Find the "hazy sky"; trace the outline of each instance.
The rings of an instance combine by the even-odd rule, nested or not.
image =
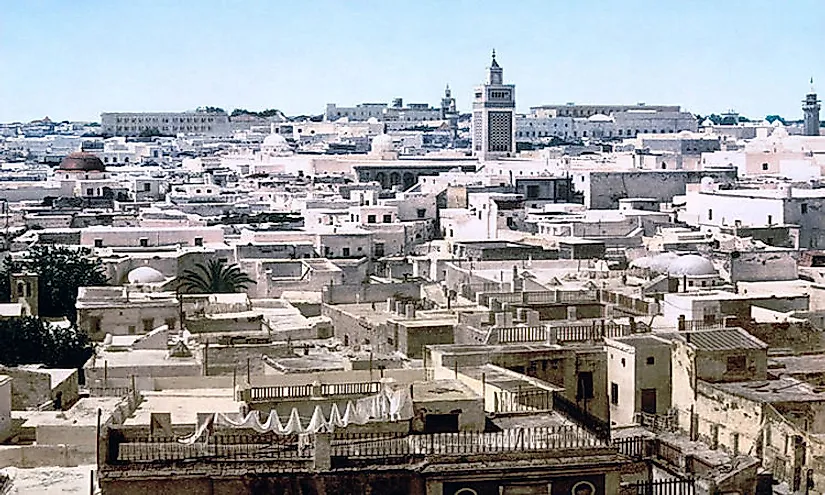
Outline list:
[[[203,0],[0,0],[0,122],[40,118],[97,120],[103,111],[179,111],[206,105],[251,109],[278,108],[289,114],[321,114],[329,101],[348,106],[362,102],[388,102],[396,96],[407,102],[438,103],[446,83],[451,85],[460,110],[467,111],[472,87],[484,79],[491,48],[495,48],[507,82],[515,83],[518,111],[549,102],[678,104],[695,113],[721,112],[731,108],[753,118],[776,112],[788,118],[801,118],[800,102],[813,76],[825,94],[825,0],[653,0],[649,1],[521,0],[498,1],[424,0],[269,0],[253,1]]]

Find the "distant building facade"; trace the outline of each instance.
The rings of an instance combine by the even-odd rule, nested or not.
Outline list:
[[[138,136],[142,133],[155,130],[160,133],[168,135],[187,134],[201,134],[221,136],[227,136],[231,134],[231,129],[228,115],[224,112],[188,111],[184,112],[141,112],[101,113],[101,126],[104,133],[115,136]]]
[[[554,138],[569,140],[576,140],[581,138],[602,139],[631,138],[641,134],[669,134],[684,131],[695,131],[699,128],[696,119],[691,113],[682,111],[679,106],[615,105],[548,105],[531,108],[531,113],[527,115],[519,115],[516,119],[516,141],[536,143]]]
[[[450,89],[447,85],[440,107],[433,107],[426,103],[410,103],[405,107],[402,98],[395,98],[391,105],[384,103],[362,103],[352,107],[340,107],[333,103],[327,104],[324,117],[326,122],[332,122],[345,118],[351,122],[364,122],[374,119],[379,122],[426,122],[442,120],[454,121],[457,126],[458,114],[456,109],[455,98],[452,97]]]

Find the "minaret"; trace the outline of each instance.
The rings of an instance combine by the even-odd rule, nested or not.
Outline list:
[[[809,136],[820,136],[820,100],[817,99],[817,95],[813,83],[813,78],[811,78],[811,87],[810,91],[803,102],[804,126],[804,135]]]
[[[472,130],[473,154],[482,161],[506,157],[514,156],[516,151],[515,138],[515,86],[503,84],[503,70],[499,65],[496,59],[495,49],[492,51],[492,63],[488,69],[488,75],[486,83],[476,87],[474,92]]]
[[[457,138],[458,130],[458,125],[459,115],[457,111],[455,98],[451,97],[451,91],[448,83],[445,89],[444,98],[443,96],[441,103],[441,108],[442,120],[447,121],[451,132],[451,138],[453,141]]]

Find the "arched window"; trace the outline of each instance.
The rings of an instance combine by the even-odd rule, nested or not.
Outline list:
[[[17,296],[22,297],[24,297],[25,293],[24,291],[25,289],[24,283],[22,281],[18,281],[17,284]]]

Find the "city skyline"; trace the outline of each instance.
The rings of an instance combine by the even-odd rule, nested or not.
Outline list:
[[[802,118],[801,101],[812,78],[825,81],[825,68],[816,51],[825,39],[814,23],[825,15],[825,3],[801,0],[783,4],[774,2],[724,3],[700,2],[666,5],[646,1],[625,2],[621,5],[593,2],[562,3],[522,2],[503,14],[500,5],[459,1],[450,3],[315,2],[312,9],[286,4],[214,1],[199,3],[197,12],[180,5],[149,1],[111,4],[95,0],[69,3],[47,2],[6,5],[0,33],[0,62],[9,69],[0,81],[0,121],[27,121],[48,116],[55,120],[98,120],[102,111],[179,111],[207,105],[255,110],[275,107],[290,115],[322,113],[326,103],[350,105],[368,101],[390,102],[393,97],[436,105],[448,83],[462,113],[470,112],[472,88],[482,82],[494,47],[508,84],[515,84],[517,111],[524,113],[532,106],[555,103],[679,104],[686,110],[702,115],[732,109],[755,120],[774,113],[795,121]]]

